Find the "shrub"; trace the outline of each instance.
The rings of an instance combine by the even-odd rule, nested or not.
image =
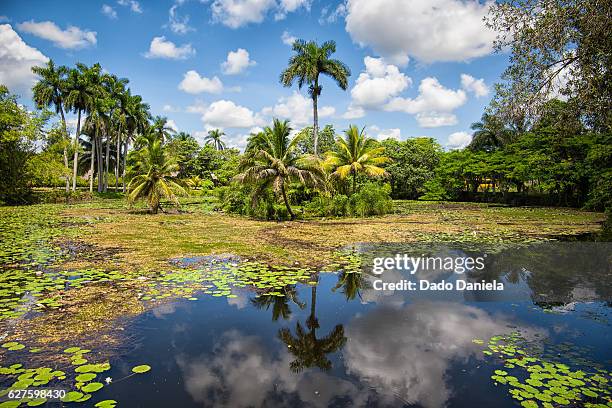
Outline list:
[[[363,185],[358,192],[349,197],[348,202],[349,211],[351,215],[358,216],[382,215],[391,212],[393,204],[390,195],[390,186],[387,184],[381,186],[380,184],[370,182]]]

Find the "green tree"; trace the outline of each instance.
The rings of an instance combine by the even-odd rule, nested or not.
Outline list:
[[[291,128],[288,121],[273,120],[273,128],[267,127],[250,141],[239,167],[241,174],[237,175],[237,180],[243,183],[254,186],[253,195],[253,201],[256,202],[269,188],[273,188],[274,192],[281,197],[292,220],[296,218],[292,210],[286,194],[287,184],[293,180],[309,186],[318,186],[321,179],[316,167],[311,165],[307,160],[301,160],[296,151],[299,138],[290,139]]]
[[[345,132],[345,138],[338,137],[336,140],[336,149],[329,152],[325,161],[327,166],[333,168],[333,175],[342,180],[352,175],[352,193],[355,193],[357,176],[362,173],[370,177],[382,177],[387,175],[387,172],[380,166],[390,162],[389,158],[384,156],[385,148],[375,140],[367,137],[364,132],[365,128],[360,131],[355,125],[351,125]]]
[[[56,66],[51,58],[45,66],[40,67],[38,66],[32,67],[32,71],[40,78],[33,88],[33,98],[38,108],[48,108],[53,106],[55,113],[60,115],[64,137],[69,140],[65,116],[65,100],[67,92],[67,82],[66,78],[69,71],[67,67],[63,66]],[[68,169],[69,165],[68,158],[68,143],[63,143],[63,158],[65,167]],[[67,192],[70,188],[70,178],[68,172],[66,172],[65,180]]]
[[[502,76],[503,82],[498,88],[495,105],[510,123],[525,118],[538,118],[542,105],[553,95],[563,95],[570,100],[572,108],[588,119],[589,124],[597,130],[610,131],[612,123],[612,38],[610,34],[610,17],[612,13],[612,3],[608,1],[585,0],[550,1],[546,0],[514,0],[492,3],[487,23],[499,34],[495,46],[498,52],[510,52],[510,64]]]
[[[155,134],[162,142],[162,143],[171,139],[173,134],[175,133],[174,129],[168,125],[168,120],[166,117],[156,116],[153,120],[153,122],[150,127],[151,132]]]
[[[225,136],[225,133],[219,129],[210,130],[205,138],[205,144],[213,146],[216,150],[220,151],[225,149],[226,147],[225,143],[222,141],[222,137]]]
[[[488,113],[484,113],[480,122],[471,123],[471,128],[474,132],[472,138],[469,148],[475,151],[494,151],[512,142],[514,137],[514,132],[510,129],[508,129],[500,117]]]
[[[200,174],[200,171],[197,158],[200,150],[200,146],[194,137],[184,132],[180,132],[167,143],[166,147],[168,152],[176,161],[179,167],[178,178],[187,178]]]
[[[319,132],[318,139],[318,150],[322,153],[332,150],[335,146],[335,142],[336,134],[333,125],[328,124]],[[298,149],[300,153],[305,155],[310,154],[310,155],[314,154],[314,142],[313,127],[309,126],[302,129],[298,134],[300,138],[300,141],[298,145]]]
[[[131,141],[135,140],[137,134],[143,134],[147,127],[150,116],[149,109],[150,109],[149,105],[143,102],[141,95],[132,95],[129,88],[125,92],[126,136],[123,145],[122,187],[122,191],[126,192],[126,184],[125,184],[127,165],[128,148]]]
[[[326,41],[320,46],[314,41],[307,42],[303,40],[296,40],[293,44],[293,50],[294,54],[290,59],[287,68],[281,73],[280,82],[287,87],[291,87],[296,80],[300,89],[305,85],[309,85],[309,93],[313,101],[313,129],[314,151],[315,156],[319,154],[318,143],[318,99],[322,91],[322,87],[319,82],[319,76],[326,75],[333,79],[342,90],[346,90],[348,86],[348,78],[351,74],[349,69],[342,61],[330,58],[332,54],[336,52],[336,43],[333,41]]]
[[[101,68],[100,64],[94,64],[91,68],[85,65],[77,62],[77,68],[70,70],[67,80],[67,88],[68,92],[65,101],[66,107],[77,113],[77,123],[74,141],[73,173],[72,186],[73,191],[76,190],[77,173],[78,169],[79,143],[79,139],[81,132],[81,114],[84,112],[89,112],[93,105],[95,100],[100,92],[100,89],[98,85],[100,76]]]
[[[132,203],[140,199],[145,199],[151,213],[156,214],[161,207],[160,200],[165,199],[169,200],[178,207],[179,203],[177,196],[186,194],[185,188],[182,184],[174,175],[178,170],[178,166],[174,160],[168,156],[162,144],[161,140],[154,138],[149,144],[136,154],[136,162],[134,166],[133,171],[136,175],[132,178],[128,186],[128,201]]]
[[[435,174],[435,170],[439,163],[442,150],[441,146],[432,138],[419,137],[400,141],[390,138],[385,140],[381,143],[385,148],[385,155],[391,159],[390,163],[386,164],[385,169],[389,175],[389,179],[391,186],[391,194],[393,198],[410,199],[416,199],[424,193],[425,189],[424,185],[429,180],[433,178]]]

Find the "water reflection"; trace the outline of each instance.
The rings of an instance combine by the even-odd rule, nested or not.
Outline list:
[[[305,304],[299,300],[295,285],[288,285],[279,291],[283,296],[278,296],[274,294],[266,293],[261,294],[251,300],[251,304],[258,309],[262,309],[269,310],[270,306],[272,306],[272,320],[277,321],[281,317],[285,320],[289,320],[291,316],[291,312],[290,303],[297,305],[300,309],[304,309]]]

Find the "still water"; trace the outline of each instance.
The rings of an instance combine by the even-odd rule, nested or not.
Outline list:
[[[504,291],[374,291],[375,279],[390,281],[424,278],[401,270],[389,270],[376,277],[368,268],[374,256],[410,251],[462,255],[483,253],[482,249],[465,249],[460,246],[422,249],[365,245],[356,249],[367,258],[361,273],[319,273],[316,284],[295,284],[284,289],[285,297],[267,296],[247,288],[234,289],[235,298],[202,296],[196,301],[184,300],[166,303],[125,323],[125,330],[135,341],[135,347],[111,359],[110,377],[121,378],[135,365],[145,362],[153,367],[150,373],[99,390],[97,399],[112,398],[129,407],[356,407],[516,407],[528,399],[542,407],[546,399],[551,406],[585,406],[589,403],[609,403],[609,383],[602,380],[596,397],[581,396],[565,405],[549,398],[556,393],[587,392],[585,381],[570,379],[575,391],[554,370],[537,378],[560,379],[561,384],[537,398],[512,399],[509,386],[490,378],[499,368],[523,381],[530,373],[503,360],[511,356],[485,352],[490,338],[518,333],[527,346],[515,346],[527,351],[516,362],[533,357],[541,367],[566,367],[578,377],[600,373],[607,380],[612,367],[611,286],[611,258],[610,244],[566,243],[497,250],[487,254],[485,270],[457,274],[452,271],[429,270],[425,277],[433,282],[467,279],[474,282],[496,280],[503,283]]]

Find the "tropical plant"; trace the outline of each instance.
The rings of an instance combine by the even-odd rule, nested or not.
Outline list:
[[[389,158],[383,155],[385,150],[384,146],[379,145],[377,141],[367,137],[364,133],[365,128],[360,131],[355,125],[351,125],[345,132],[345,138],[338,137],[336,140],[336,150],[328,152],[325,162],[326,166],[333,168],[333,176],[343,180],[352,175],[352,192],[355,193],[356,189],[356,181],[358,174],[364,174],[371,177],[383,177],[388,174],[380,165],[390,162]]]
[[[332,54],[336,52],[336,43],[333,41],[326,41],[320,46],[314,41],[307,42],[303,40],[296,40],[293,44],[294,55],[290,59],[287,68],[281,73],[280,82],[287,87],[291,87],[296,80],[300,89],[305,85],[309,85],[309,93],[313,101],[313,125],[314,153],[316,157],[319,153],[318,146],[318,99],[322,91],[322,87],[319,82],[320,75],[326,75],[333,79],[342,90],[346,90],[348,86],[348,78],[350,75],[350,69],[344,63],[339,60],[330,58]]]
[[[147,144],[141,151],[137,152],[137,159],[135,164],[133,170],[137,175],[132,178],[128,186],[128,201],[132,203],[140,199],[145,199],[151,213],[156,214],[161,207],[160,200],[165,199],[169,200],[178,207],[179,203],[177,196],[182,195],[186,195],[186,189],[182,182],[173,175],[178,171],[178,166],[175,161],[168,157],[163,147],[161,140],[157,139],[151,139],[151,143]]]
[[[252,194],[253,202],[257,202],[260,197],[271,187],[277,195],[281,196],[291,219],[295,219],[295,215],[290,206],[286,192],[286,184],[292,181],[297,181],[305,185],[315,187],[321,185],[321,174],[317,166],[314,166],[310,160],[298,156],[296,151],[299,138],[290,139],[291,128],[288,121],[282,121],[274,119],[272,128],[266,127],[263,132],[251,137],[244,156],[239,165],[240,174],[235,178],[240,182],[255,186]]]
[[[102,172],[101,135],[109,132],[110,120],[109,114],[111,101],[106,98],[97,98],[84,123],[83,128],[84,132],[90,136],[90,183],[89,187],[91,192],[93,191],[94,165],[97,156],[98,190],[99,193],[103,187],[101,182]]]
[[[251,303],[258,309],[264,309],[268,310],[272,305],[272,320],[277,321],[281,317],[286,320],[290,319],[292,312],[289,303],[290,301],[295,304],[301,309],[305,308],[305,304],[299,300],[295,285],[289,285],[281,289],[282,296],[278,296],[274,294],[267,293],[261,294],[257,297],[251,300]]]
[[[226,134],[219,129],[214,129],[210,130],[204,140],[205,144],[213,146],[216,150],[220,151],[226,149],[226,144],[220,139]]]
[[[122,191],[126,192],[126,186],[125,182],[127,165],[127,155],[130,142],[135,139],[137,133],[143,134],[147,126],[150,115],[149,110],[150,109],[149,105],[143,102],[141,96],[137,95],[131,95],[130,89],[127,89],[124,95],[126,107],[126,137],[124,141],[123,148],[122,186]]]
[[[162,142],[162,143],[170,139],[175,132],[174,128],[168,125],[168,120],[166,117],[156,116],[153,120],[153,124],[151,124],[150,129],[151,132],[157,135],[157,136]]]
[[[65,99],[66,107],[77,113],[77,123],[74,144],[73,172],[72,187],[74,192],[76,188],[78,164],[79,146],[78,140],[81,132],[81,114],[90,110],[94,104],[94,102],[101,90],[99,85],[100,79],[101,68],[100,64],[94,64],[91,68],[85,65],[77,62],[77,68],[70,71],[67,78],[67,95]]]
[[[44,67],[36,66],[32,67],[32,71],[41,78],[33,87],[33,98],[38,108],[48,107],[53,106],[56,114],[60,115],[64,137],[65,139],[69,139],[65,116],[65,100],[67,92],[67,86],[66,77],[69,71],[66,66],[56,66],[51,58]],[[68,143],[63,143],[63,156],[65,168],[69,168],[67,147]],[[65,180],[66,184],[66,191],[70,190],[70,177],[66,176]]]
[[[475,151],[495,151],[513,141],[513,132],[505,126],[503,122],[499,117],[486,113],[482,115],[481,121],[472,123],[471,128],[474,132],[472,138],[469,148]]]

